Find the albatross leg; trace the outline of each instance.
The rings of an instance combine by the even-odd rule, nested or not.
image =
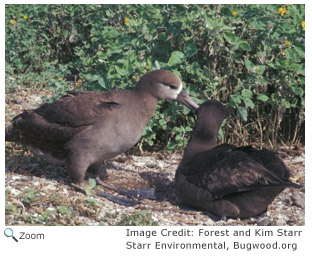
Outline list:
[[[102,168],[102,162],[99,162],[95,163],[89,166],[88,171],[89,172],[96,176],[96,177],[98,176],[100,180],[104,180],[104,179],[108,178],[108,174],[106,170],[106,168],[104,165]]]
[[[118,204],[126,206],[135,206],[140,200],[145,199],[157,199],[155,189],[141,189],[129,190],[121,189],[109,184],[103,182],[107,174],[105,169],[102,173],[101,170],[101,162],[99,162],[89,165],[84,161],[84,157],[81,157],[79,153],[72,153],[65,161],[67,169],[71,178],[73,182],[72,186],[79,190],[79,191],[84,192],[83,188],[79,188],[76,184],[80,185],[84,182],[85,173],[87,170],[94,175],[96,180],[97,184],[102,186],[107,189],[112,190],[116,192],[121,195],[126,196],[132,199],[123,198],[115,196],[111,194],[97,192],[96,195],[102,197],[104,197]]]
[[[79,154],[80,153],[73,152],[66,158],[65,162],[66,168],[73,183],[80,185],[84,182],[85,175],[89,165],[84,161],[84,157]]]

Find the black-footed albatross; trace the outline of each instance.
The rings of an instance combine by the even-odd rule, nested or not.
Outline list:
[[[185,105],[194,112],[199,106],[191,99],[185,90],[179,77],[167,70],[155,70],[143,76],[132,90],[123,90],[96,92],[85,92],[71,91],[59,99],[51,103],[46,103],[35,109],[25,111],[14,118],[12,122],[6,129],[5,140],[24,144],[37,155],[49,161],[65,163],[69,175],[73,183],[80,185],[84,182],[86,171],[91,172],[99,183],[105,187],[120,191],[115,188],[104,183],[106,172],[100,170],[102,162],[126,151],[139,141],[145,127],[155,111],[158,100],[163,99],[169,99],[176,100]],[[134,190],[134,194],[142,195]],[[126,195],[131,193],[122,192]]]
[[[301,186],[289,181],[290,172],[281,159],[271,151],[267,149],[258,150],[248,146],[238,147],[227,144],[217,145],[217,137],[219,128],[226,115],[226,110],[224,106],[217,101],[213,100],[201,104],[197,112],[198,117],[189,141],[184,153],[183,159],[177,169],[175,179],[177,192],[183,201],[187,204],[198,208],[202,208],[224,219],[225,217],[244,218],[254,216],[266,211],[268,206],[282,190],[288,187],[300,188]]]

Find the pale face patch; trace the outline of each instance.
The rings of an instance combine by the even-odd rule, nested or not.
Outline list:
[[[179,95],[183,88],[182,82],[180,82],[180,84],[178,88],[176,90],[176,94],[174,99],[177,99],[178,94]]]
[[[178,95],[179,95],[183,88],[182,82],[181,81],[177,89],[174,89],[169,86],[166,86],[168,89],[170,93],[166,99],[173,99],[173,100],[177,99]]]
[[[158,99],[164,99],[162,100],[169,99],[173,99],[173,100],[177,99],[178,95],[179,95],[183,88],[183,86],[181,82],[180,83],[178,87],[178,88],[173,87],[169,85],[161,83],[162,84],[158,84],[159,86],[157,91],[155,95],[156,95]]]

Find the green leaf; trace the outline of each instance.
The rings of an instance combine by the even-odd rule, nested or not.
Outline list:
[[[183,114],[185,114],[186,115],[190,113],[190,109],[188,108],[184,105],[183,106]]]
[[[251,51],[251,47],[247,41],[240,41],[239,43],[238,41],[238,46],[241,50],[246,51]]]
[[[89,184],[91,188],[94,188],[96,185],[96,180],[92,178],[89,178]]]
[[[86,80],[87,81],[97,81],[99,77],[98,75],[94,75],[93,73],[80,73],[81,78]]]
[[[300,61],[301,59],[297,52],[292,48],[289,48],[285,50],[285,53],[286,57],[290,62],[295,63]]]
[[[168,149],[166,150],[174,150],[177,145],[176,143],[169,141],[166,148]]]
[[[296,5],[289,5],[287,8],[287,9],[289,13],[289,15],[293,17],[293,23],[296,25],[300,24],[299,13],[298,9],[297,9]]]
[[[254,68],[254,64],[246,57],[244,57],[244,62],[247,69],[250,70]]]
[[[198,52],[197,47],[195,43],[190,43],[192,44],[187,44],[185,47],[185,56],[187,57],[191,57],[193,56]]]
[[[171,55],[168,62],[167,63],[168,66],[172,66],[182,63],[182,62],[184,58],[184,54],[182,52],[178,51],[173,51],[171,54]]]
[[[282,105],[287,109],[289,109],[291,106],[291,104],[289,103],[290,102],[285,99],[282,100]]]
[[[259,66],[255,66],[254,71],[256,74],[262,75],[264,72],[266,68],[264,65],[257,65]]]
[[[297,103],[298,103],[298,99],[297,98],[293,98],[291,102],[291,106],[296,107]]]
[[[248,98],[252,98],[253,94],[253,92],[249,89],[246,89],[242,90],[242,96]]]
[[[106,28],[102,31],[104,32],[102,33],[104,38],[113,39],[117,38],[121,35],[120,34],[119,30],[118,30],[113,27],[103,27]]]
[[[115,64],[115,69],[118,74],[122,76],[126,76],[127,75],[127,71],[123,70],[123,69],[116,65]]]
[[[160,69],[161,67],[158,61],[159,60],[155,60],[153,68],[156,69]]]
[[[225,139],[225,138],[223,130],[220,128],[218,132],[218,138],[222,140],[223,142]]]
[[[289,34],[296,33],[296,28],[290,23],[285,21],[281,26],[282,29],[284,33]]]
[[[57,210],[61,213],[66,214],[70,214],[70,211],[67,207],[63,206],[58,206]]]
[[[180,141],[182,137],[180,136],[182,135],[176,135],[175,140]]]
[[[97,81],[100,86],[106,89],[108,86],[107,80],[102,77],[99,77]]]
[[[292,87],[292,91],[295,92],[293,93],[299,96],[303,96],[304,92],[304,90],[302,88],[298,87]]]
[[[234,44],[236,42],[236,38],[234,34],[232,32],[228,31],[224,33],[224,37],[229,43]]]
[[[213,73],[205,66],[203,68],[203,73],[202,74],[205,78],[209,80],[209,79],[213,77]]]
[[[252,100],[250,98],[246,97],[244,98],[243,99],[245,104],[252,109],[253,109],[255,105],[254,104]]]
[[[276,69],[276,68],[273,62],[269,61],[264,62],[267,63],[265,64],[274,69]]]
[[[305,58],[305,46],[301,44],[297,43],[296,42],[294,48],[297,53],[301,58]]]
[[[194,131],[192,130],[194,129],[189,126],[186,126],[185,129],[186,132]]]
[[[294,70],[298,73],[304,73],[304,69],[302,65],[303,64],[291,63],[290,64],[286,64],[286,67],[290,69]]]
[[[167,128],[167,123],[165,119],[160,119],[159,122],[160,127],[164,130],[168,129]]]
[[[91,194],[91,190],[90,186],[86,185],[83,187],[83,188],[86,193],[87,196],[90,196]]]
[[[260,94],[257,96],[257,100],[259,100],[263,102],[267,102],[269,99],[270,98],[266,95],[264,94]]]
[[[186,69],[188,73],[199,76],[201,75],[201,71],[200,66],[198,62],[194,62],[190,65],[186,66]]]
[[[248,112],[247,111],[244,107],[240,106],[238,107],[237,108],[237,112],[240,117],[241,117],[243,121],[247,121]]]
[[[230,95],[231,100],[235,103],[238,104],[242,103],[241,102],[241,100],[239,96],[237,95]]]

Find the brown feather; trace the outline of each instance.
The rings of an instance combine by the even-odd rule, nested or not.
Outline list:
[[[220,216],[239,217],[245,217],[254,216],[264,211],[267,207],[284,188],[289,187],[300,188],[301,186],[289,181],[290,172],[281,159],[271,151],[266,149],[261,150],[257,150],[249,146],[245,147],[238,147],[231,145],[225,144],[217,146],[216,138],[220,126],[225,116],[225,109],[222,104],[216,101],[208,101],[200,106],[197,112],[198,118],[182,160],[176,172],[176,184],[177,190],[183,200],[190,205],[206,209]]]

